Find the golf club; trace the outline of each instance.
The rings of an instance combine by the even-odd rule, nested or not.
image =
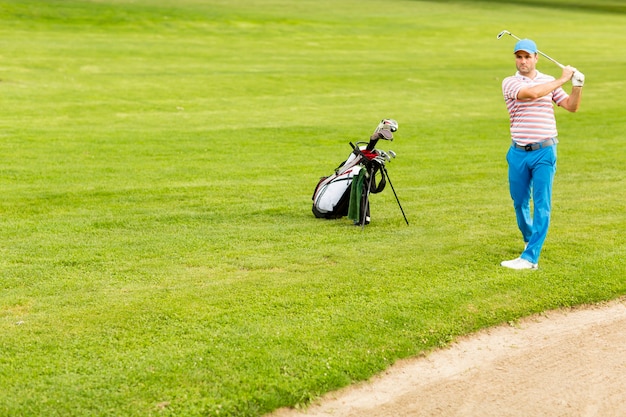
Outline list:
[[[537,52],[556,64],[561,68],[565,67],[560,63],[546,54],[542,52],[538,49]],[[497,35],[497,39],[500,39],[503,35],[507,34],[518,40],[522,40],[507,30],[504,30]]]

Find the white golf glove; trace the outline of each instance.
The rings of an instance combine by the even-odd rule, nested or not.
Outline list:
[[[577,70],[576,70],[573,75],[571,80],[572,82],[572,86],[577,87],[583,87],[585,79],[585,77],[583,73]]]

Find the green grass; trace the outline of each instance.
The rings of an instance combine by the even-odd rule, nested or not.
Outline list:
[[[563,1],[540,4],[504,2],[336,1],[116,0],[82,1],[4,0],[0,12],[0,294],[0,415],[259,416],[280,406],[304,405],[324,392],[370,377],[399,359],[445,345],[460,335],[547,309],[611,299],[625,294],[626,208],[623,93],[626,58],[622,53],[626,16],[622,2]],[[535,39],[543,52],[586,73],[582,110],[575,114],[558,111],[560,140],[552,225],[537,272],[505,271],[498,262],[518,255],[522,246],[507,189],[505,156],[509,121],[499,89],[502,78],[514,72],[511,39],[494,39],[503,28]],[[349,154],[348,141],[365,140],[382,117],[396,118],[401,126],[391,147],[399,155],[388,168],[411,225],[407,228],[390,189],[372,197],[372,223],[362,231],[347,220],[320,221],[310,213],[313,186]],[[557,76],[559,69],[542,59],[539,69]]]

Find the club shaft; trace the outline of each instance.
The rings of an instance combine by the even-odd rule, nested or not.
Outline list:
[[[546,54],[539,50],[537,50],[537,52],[560,67],[560,68],[564,68],[564,66],[560,63]],[[510,32],[506,31],[505,31],[501,33],[501,35],[505,33],[508,34],[514,38],[518,40],[522,40],[520,38]],[[499,39],[500,35],[498,38]]]
[[[564,66],[560,63],[546,54],[538,50],[539,53],[549,60],[553,62],[561,68],[564,68]]]

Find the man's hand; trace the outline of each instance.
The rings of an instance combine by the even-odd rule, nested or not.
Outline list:
[[[572,79],[573,74],[578,70],[570,65],[562,67],[562,74],[560,78],[563,84]]]
[[[573,75],[571,81],[572,79],[572,86],[575,87],[583,87],[584,83],[585,77],[583,73],[577,70],[576,70]]]

